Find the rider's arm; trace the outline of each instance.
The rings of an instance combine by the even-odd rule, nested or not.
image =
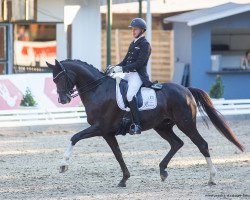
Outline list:
[[[127,59],[129,55],[129,50],[131,46],[131,43],[128,49],[127,53],[123,60],[118,64],[116,65],[119,66],[125,66],[126,64]]]

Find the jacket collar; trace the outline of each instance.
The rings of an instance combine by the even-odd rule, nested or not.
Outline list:
[[[132,45],[132,46],[136,46],[145,39],[145,36],[141,36],[143,37],[138,38],[138,41],[137,39],[135,43],[133,40]]]
[[[139,37],[134,39],[134,43],[142,37],[144,37],[144,35],[142,33]]]

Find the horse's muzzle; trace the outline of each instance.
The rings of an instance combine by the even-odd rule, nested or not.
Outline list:
[[[68,95],[59,95],[58,100],[59,103],[64,104],[70,103],[71,99]]]

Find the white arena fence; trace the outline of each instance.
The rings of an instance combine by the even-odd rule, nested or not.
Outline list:
[[[246,115],[250,114],[250,99],[241,99],[237,100],[213,100],[213,103],[215,107],[221,114],[226,116],[227,115]]]
[[[44,125],[67,124],[87,123],[86,114],[84,107],[72,107],[68,108],[43,109],[30,109],[8,110],[4,110],[0,111],[0,127],[16,127],[27,126]],[[250,99],[232,100],[225,100],[212,100],[215,106],[222,115],[229,116],[246,115],[250,115]],[[201,115],[198,113],[198,117]]]
[[[68,108],[64,108],[42,109],[30,109],[8,110],[4,110],[0,111],[0,127],[11,127],[30,126],[43,125],[68,124],[87,123],[86,114],[84,107],[70,107]]]

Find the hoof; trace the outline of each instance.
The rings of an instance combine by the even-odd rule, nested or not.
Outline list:
[[[67,171],[68,169],[68,165],[62,165],[61,167],[60,165],[59,173],[63,173]]]
[[[213,186],[211,185],[216,185],[216,183],[212,181],[210,181],[209,180],[208,185]]]
[[[126,187],[126,183],[121,181],[118,185],[118,187]]]
[[[167,171],[164,171],[160,173],[161,180],[164,181],[165,181],[168,176],[168,175]]]

